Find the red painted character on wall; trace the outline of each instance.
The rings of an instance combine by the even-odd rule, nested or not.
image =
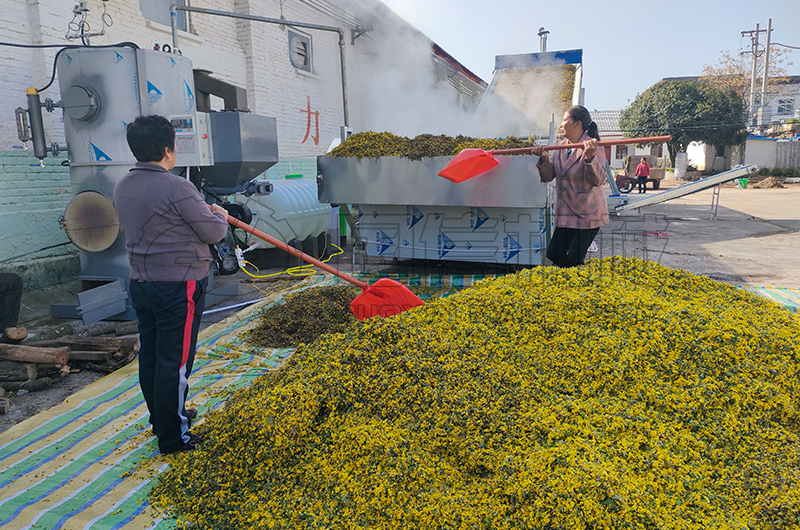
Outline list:
[[[307,96],[307,108],[300,111],[307,114],[307,126],[305,134],[301,144],[306,142],[310,135],[315,145],[319,145],[319,111],[312,111],[311,109],[310,96]],[[314,118],[314,123],[315,131],[314,135],[311,135],[311,130],[312,114]]]

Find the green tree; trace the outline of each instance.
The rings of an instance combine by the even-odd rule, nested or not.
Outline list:
[[[654,85],[641,94],[622,112],[620,124],[627,137],[662,135],[671,135],[672,139],[668,144],[669,156],[674,167],[677,152],[685,150],[689,143],[694,141],[716,146],[727,146],[740,144],[746,137],[746,113],[741,97],[733,91],[716,88],[705,82],[694,80],[665,80]]]

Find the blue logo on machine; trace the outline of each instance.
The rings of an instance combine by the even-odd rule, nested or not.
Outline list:
[[[97,161],[112,161],[111,157],[109,156],[91,142],[89,142],[89,146],[92,148],[94,155],[94,159]]]
[[[378,251],[378,255],[381,255],[394,244],[393,240],[385,233],[380,229],[376,234],[376,250]]]
[[[501,214],[500,219],[500,221],[504,223],[507,219],[507,216],[505,214]]]
[[[195,101],[195,97],[191,89],[186,81],[184,81],[185,86],[186,90],[186,110],[187,112],[191,111],[194,107]]]
[[[175,68],[174,67],[176,64],[176,60],[175,62],[174,58],[170,57],[171,64],[171,68]]]
[[[123,60],[125,58],[117,52],[115,52],[115,64],[117,64]]]
[[[484,224],[488,221],[489,217],[482,209],[475,207],[470,209],[470,226],[473,232],[478,229]]]
[[[149,103],[151,107],[161,98],[163,94],[158,88],[149,81],[147,83],[147,87],[149,98]]]
[[[379,213],[375,210],[374,209],[372,215],[374,219],[378,217],[379,215]]]
[[[71,65],[72,60],[73,60],[71,56],[69,54],[65,54],[68,62],[68,66]]]
[[[359,206],[358,211],[358,216],[357,216],[359,220],[363,215],[363,212]]]
[[[409,246],[410,242],[406,239],[404,239],[403,242],[403,246]]]
[[[466,244],[466,248],[467,250],[471,250],[472,247],[473,249],[473,245],[471,243],[467,242]]]
[[[437,239],[437,247],[440,258],[444,257],[451,250],[457,246],[445,233],[440,232]]]
[[[506,262],[510,260],[516,256],[523,248],[513,237],[509,236],[505,236],[503,239],[503,256]]]
[[[413,228],[418,222],[424,218],[424,214],[415,206],[406,206],[406,218],[407,228]]]

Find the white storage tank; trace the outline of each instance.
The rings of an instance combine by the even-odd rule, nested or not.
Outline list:
[[[315,180],[303,179],[301,175],[287,175],[285,179],[273,179],[269,181],[273,187],[272,193],[265,195],[253,195],[249,197],[238,195],[232,196],[231,201],[248,207],[253,212],[252,226],[286,243],[294,239],[301,241],[310,236],[317,236],[329,230],[331,215],[331,205],[318,202],[317,184]],[[260,245],[265,248],[275,248],[268,243],[259,240]]]

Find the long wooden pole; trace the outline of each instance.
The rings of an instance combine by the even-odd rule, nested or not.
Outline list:
[[[626,145],[631,144],[658,143],[671,141],[671,135],[660,136],[633,138],[628,138],[612,140],[604,140],[598,141],[598,146]],[[524,148],[518,148],[488,151],[486,152],[492,155],[517,154],[532,153],[533,147],[526,147]],[[568,144],[556,144],[542,147],[545,151],[584,148],[583,143],[570,143]]]

